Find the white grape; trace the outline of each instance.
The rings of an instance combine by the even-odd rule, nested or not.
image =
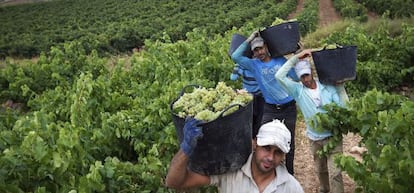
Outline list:
[[[202,120],[207,122],[211,121],[215,119],[227,108],[231,105],[235,104],[239,104],[242,106],[246,106],[253,99],[252,95],[246,92],[237,92],[232,88],[228,86],[223,82],[218,82],[215,88],[196,88],[191,92],[183,94],[173,105],[173,111],[178,117],[185,118],[189,116],[199,120]],[[231,114],[239,109],[239,105],[226,110],[222,115],[225,116]]]

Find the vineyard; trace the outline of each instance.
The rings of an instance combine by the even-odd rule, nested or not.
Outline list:
[[[185,86],[192,84],[213,87],[220,81],[234,88],[241,88],[241,82],[230,81],[229,77],[234,65],[228,54],[231,37],[236,33],[247,35],[253,30],[269,26],[278,18],[286,19],[296,8],[298,0],[274,1],[225,1],[221,2],[180,0],[161,3],[152,1],[76,0],[60,0],[0,7],[0,103],[0,163],[0,192],[14,193],[27,192],[39,193],[140,192],[152,193],[174,192],[163,185],[170,160],[178,149],[176,131],[171,119],[170,105]],[[318,1],[304,1],[303,9],[294,16],[300,22],[301,40],[306,48],[321,48],[328,44],[354,45],[358,46],[357,78],[345,84],[351,101],[347,109],[334,106],[326,106],[330,113],[319,117],[320,125],[333,129],[337,141],[345,134],[353,133],[362,137],[361,144],[368,149],[362,156],[362,162],[344,154],[336,160],[339,165],[356,183],[356,192],[414,192],[411,182],[414,177],[414,94],[414,20],[411,14],[414,4],[407,1],[391,0],[361,1],[333,0],[333,4],[344,19],[334,25],[318,28]],[[369,11],[380,16],[376,21],[367,21]],[[201,191],[215,192],[207,187]]]

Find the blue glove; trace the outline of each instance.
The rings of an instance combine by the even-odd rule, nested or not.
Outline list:
[[[234,80],[233,81],[238,79],[239,75],[240,75],[239,73],[240,69],[237,63],[236,65],[233,69],[233,71],[230,76],[230,80]]]
[[[183,129],[184,134],[183,139],[180,145],[180,147],[184,153],[188,156],[191,156],[192,153],[197,144],[198,139],[202,137],[203,135],[202,130],[200,126],[198,126],[202,121],[194,119],[195,118],[187,118]]]
[[[232,73],[230,76],[230,80],[233,80],[234,81],[238,79],[239,75],[237,74]]]

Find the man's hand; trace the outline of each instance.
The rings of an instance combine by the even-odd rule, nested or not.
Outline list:
[[[260,36],[260,35],[259,31],[256,31],[252,32],[252,33],[247,40],[249,42],[250,42],[256,37]]]
[[[311,56],[311,54],[312,50],[310,49],[306,49],[304,50],[297,54],[297,55],[299,59],[303,59],[307,57]]]
[[[201,127],[198,125],[203,122],[202,121],[194,119],[195,118],[187,118],[183,129],[184,135],[183,139],[180,145],[180,147],[184,153],[188,156],[191,156],[192,153],[197,144],[198,139],[200,139],[203,135]]]

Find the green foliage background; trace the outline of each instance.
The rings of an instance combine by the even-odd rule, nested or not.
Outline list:
[[[296,6],[296,1],[262,2],[273,12],[258,14],[252,13],[257,7],[228,1],[228,5],[217,7],[215,11],[238,6],[249,18],[242,19],[238,12],[234,17],[240,19],[240,27],[235,20],[225,20],[233,17],[230,11],[220,18],[200,16],[193,12],[182,13],[190,25],[193,20],[206,19],[187,30],[178,30],[176,36],[165,27],[151,28],[151,37],[142,38],[144,49],[125,57],[102,57],[102,50],[113,50],[107,45],[136,45],[136,39],[128,39],[128,34],[136,37],[137,26],[130,28],[132,19],[127,16],[139,11],[147,11],[148,23],[140,25],[150,27],[158,21],[153,12],[178,8],[187,1],[175,1],[163,4],[165,9],[154,1],[146,2],[145,7],[133,6],[133,11],[124,9],[134,1],[124,1],[116,4],[112,1],[87,1],[111,4],[114,9],[97,11],[86,4],[80,9],[73,9],[77,1],[54,1],[50,3],[18,6],[0,9],[2,13],[17,9],[38,8],[38,15],[46,16],[53,10],[42,10],[42,6],[57,6],[64,13],[75,13],[84,19],[95,18],[94,22],[111,21],[115,24],[106,23],[98,31],[110,30],[97,35],[91,32],[85,33],[91,35],[68,36],[58,44],[35,43],[29,45],[43,45],[38,60],[22,62],[6,57],[0,70],[0,102],[9,99],[25,104],[23,109],[0,108],[0,189],[6,192],[72,192],[173,192],[162,186],[169,162],[178,147],[175,128],[172,124],[169,106],[184,86],[191,84],[213,87],[218,81],[224,81],[235,88],[240,88],[241,83],[228,81],[233,64],[227,53],[232,35],[236,32],[247,36],[251,31],[270,25],[276,17],[285,18]],[[340,138],[341,133],[355,132],[364,137],[363,143],[369,150],[361,164],[347,157],[338,162],[366,192],[412,192],[411,185],[405,179],[413,179],[413,148],[408,144],[414,144],[411,129],[413,120],[411,99],[388,100],[395,97],[381,92],[391,92],[397,87],[413,81],[413,23],[403,21],[398,24],[400,30],[391,33],[390,20],[384,17],[380,26],[374,29],[366,28],[364,23],[352,22],[341,31],[335,31],[319,39],[312,47],[321,47],[326,44],[358,45],[357,79],[346,84],[354,104],[348,111],[342,109],[324,120],[335,128],[345,128],[336,132]],[[310,3],[297,19],[306,30],[301,31],[304,41],[316,28],[317,3]],[[63,32],[72,34],[81,33],[92,24],[87,21],[75,20]],[[3,45],[13,45],[26,49],[26,44],[20,44],[16,41],[0,40],[0,46],[9,53],[14,49]],[[35,32],[31,25],[18,25],[24,31]],[[29,35],[19,35],[20,40],[33,40]],[[396,152],[402,152],[398,157],[403,163],[392,158]],[[114,37],[116,44],[110,44],[109,37]],[[217,27],[226,21],[228,26],[223,28]],[[105,12],[98,20],[95,14]],[[206,12],[214,10],[204,5]],[[182,18],[169,21],[181,22]],[[125,13],[127,17],[116,15]],[[51,22],[56,19],[49,16]]]
[[[87,54],[96,49],[100,55],[107,53],[114,54],[129,52],[133,49],[142,47],[146,39],[154,40],[161,39],[166,32],[173,41],[185,39],[187,32],[191,32],[193,28],[204,28],[209,35],[220,34],[234,27],[240,27],[248,21],[253,21],[260,26],[270,25],[269,19],[277,16],[285,19],[289,13],[295,10],[296,0],[280,1],[273,1],[267,0],[259,2],[252,0],[247,0],[242,2],[234,0],[227,1],[201,0],[190,1],[184,0],[167,1],[133,0],[91,0],[87,1],[79,0],[61,0],[7,7],[0,7],[0,58],[4,58],[8,56],[19,57],[30,57],[39,55],[41,51],[48,51],[51,46],[62,45],[66,42],[76,40],[81,41]]]

